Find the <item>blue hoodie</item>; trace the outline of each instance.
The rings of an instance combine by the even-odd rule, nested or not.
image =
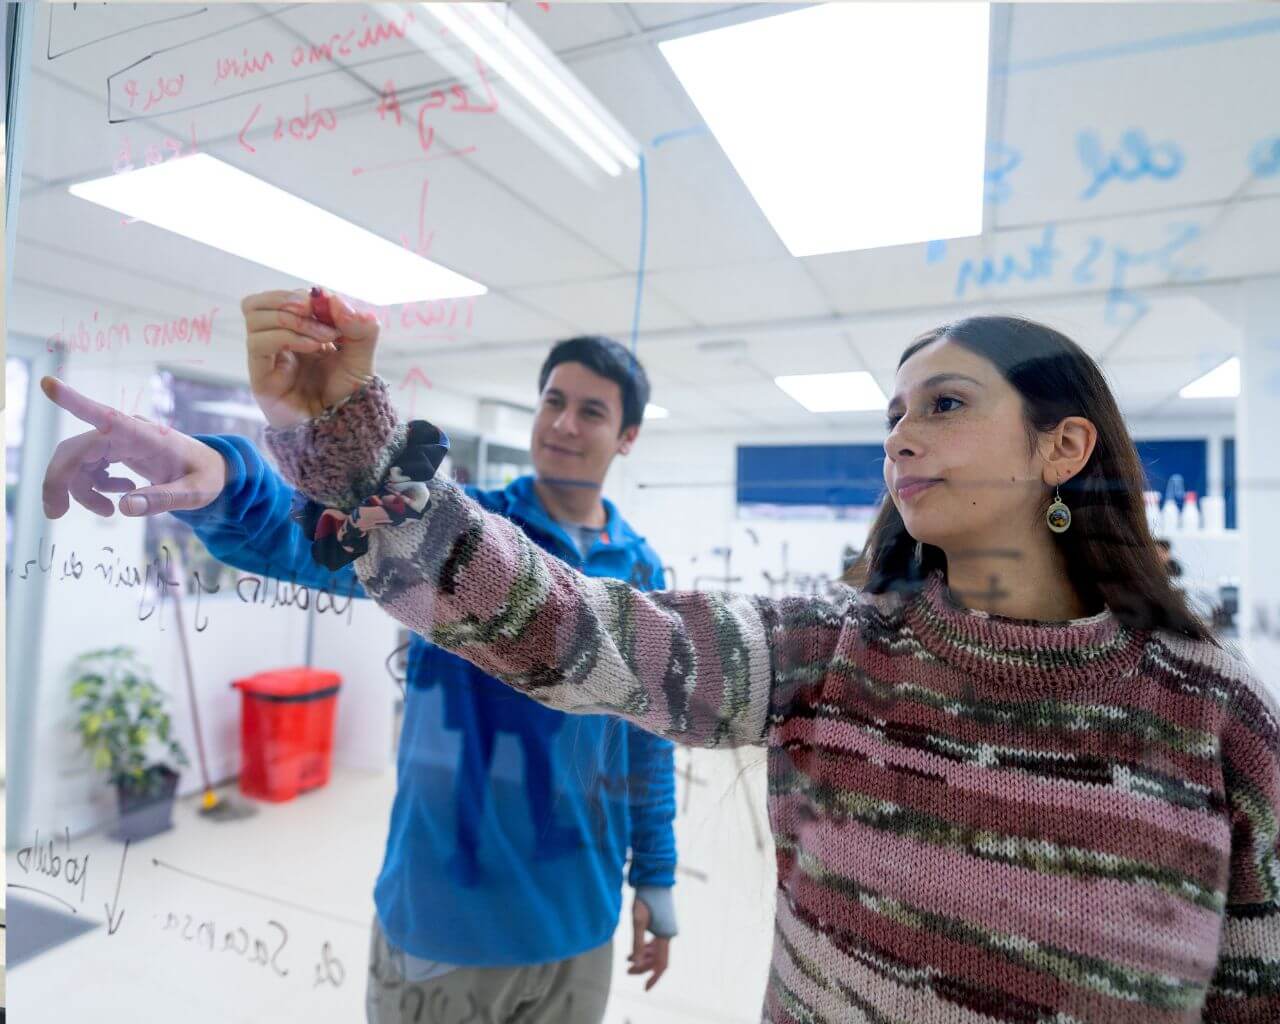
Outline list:
[[[374,891],[379,923],[392,944],[420,959],[470,966],[528,965],[569,958],[609,941],[619,921],[624,866],[630,849],[629,883],[634,887],[672,887],[675,867],[673,749],[671,743],[609,716],[573,716],[542,706],[414,634],[410,646],[395,795],[384,861]],[[334,574],[312,561],[309,541],[289,515],[295,493],[248,440],[233,436],[201,436],[227,459],[228,482],[217,500],[202,510],[178,513],[219,560],[248,572],[363,596],[351,565]],[[624,579],[645,589],[663,587],[662,563],[606,499],[607,524],[584,559],[567,532],[544,511],[528,476],[499,491],[466,490],[483,506],[516,522],[534,542],[589,575]]]

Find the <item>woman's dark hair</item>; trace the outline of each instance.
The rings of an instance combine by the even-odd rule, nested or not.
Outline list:
[[[1120,410],[1097,363],[1073,341],[1049,327],[1017,317],[979,316],[941,326],[916,338],[901,355],[899,367],[927,345],[944,338],[990,361],[1021,395],[1030,443],[1071,415],[1089,419],[1097,429],[1097,444],[1083,469],[1059,489],[1073,517],[1068,531],[1051,535],[1062,550],[1071,584],[1086,606],[1095,610],[1105,604],[1120,621],[1134,629],[1167,629],[1195,639],[1218,643],[1207,626],[1188,607],[1185,596],[1172,586],[1148,527],[1142,497],[1146,477]],[[945,555],[938,547],[915,542],[889,495],[885,496],[860,558],[845,575],[844,581],[874,593],[917,588],[934,569],[946,569]]]
[[[650,385],[643,367],[631,352],[615,340],[602,336],[579,336],[560,341],[554,345],[543,364],[539,374],[538,387],[539,395],[543,391],[552,372],[559,364],[571,362],[580,363],[593,372],[618,384],[622,398],[623,413],[621,430],[641,424],[650,395]]]

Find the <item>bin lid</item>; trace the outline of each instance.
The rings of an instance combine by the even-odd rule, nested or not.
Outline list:
[[[341,684],[341,676],[333,671],[297,667],[262,672],[233,682],[232,687],[237,688],[248,694],[270,697],[297,697],[311,695],[319,695],[320,691],[335,691]]]

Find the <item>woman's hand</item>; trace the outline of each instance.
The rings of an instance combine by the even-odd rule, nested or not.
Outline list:
[[[241,302],[247,329],[248,364],[251,390],[271,426],[283,428],[311,419],[359,389],[373,376],[378,324],[372,313],[356,313],[345,301],[330,291],[324,293],[334,326],[329,326],[318,319],[307,291],[271,291],[248,296]]]

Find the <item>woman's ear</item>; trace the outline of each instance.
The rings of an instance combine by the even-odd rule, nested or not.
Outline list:
[[[1044,461],[1043,481],[1051,487],[1064,483],[1079,473],[1088,462],[1097,442],[1097,428],[1091,421],[1083,417],[1074,416],[1064,418],[1056,427],[1045,435],[1040,447],[1041,454]]]

